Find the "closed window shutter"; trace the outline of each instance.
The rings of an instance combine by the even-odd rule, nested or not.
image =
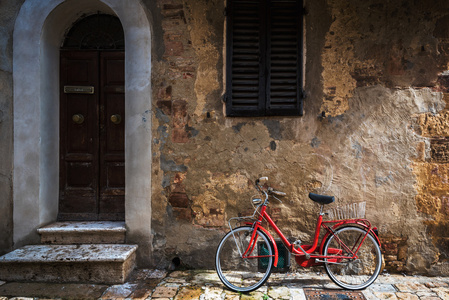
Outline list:
[[[300,2],[293,0],[229,0],[227,10],[228,17],[227,21],[226,94],[226,106],[227,116],[299,115],[302,113],[300,57],[302,43],[300,34],[301,30],[302,17],[300,13]]]
[[[268,27],[267,60],[268,58],[267,93],[267,115],[302,115],[302,93],[301,89],[302,83],[301,74],[302,58],[301,49],[302,51],[301,28],[302,22],[299,1],[280,1],[273,0],[268,11],[269,16]]]
[[[228,8],[228,15],[233,16],[228,19],[228,30],[227,83],[227,98],[227,116],[254,116],[263,115],[265,103],[259,99],[265,96],[263,92],[265,83],[264,80],[264,69],[261,63],[261,32],[263,8],[259,3],[259,0],[251,1],[230,1]]]

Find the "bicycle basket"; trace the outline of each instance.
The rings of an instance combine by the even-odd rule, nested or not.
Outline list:
[[[338,206],[333,208],[329,208],[325,213],[327,213],[330,219],[340,220],[341,219],[348,219],[365,218],[366,202],[357,202],[359,203],[355,203],[347,204],[342,206]]]

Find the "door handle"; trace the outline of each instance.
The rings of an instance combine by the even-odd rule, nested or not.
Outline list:
[[[115,114],[110,117],[111,122],[117,125],[121,123],[122,120],[120,115],[119,114]]]
[[[72,116],[72,121],[77,124],[82,124],[84,121],[84,116],[81,114],[76,114]]]

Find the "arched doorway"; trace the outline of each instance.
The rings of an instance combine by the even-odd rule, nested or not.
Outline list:
[[[13,40],[14,126],[13,224],[13,239],[15,248],[32,243],[39,243],[39,238],[36,229],[57,219],[59,196],[59,112],[60,106],[59,69],[60,47],[66,31],[80,16],[100,11],[118,17],[123,27],[126,47],[125,60],[125,174],[126,178],[125,205],[126,238],[128,243],[139,244],[137,256],[141,265],[148,265],[151,258],[152,235],[151,230],[151,122],[147,122],[151,117],[151,42],[150,13],[140,0],[25,0],[16,19]]]
[[[124,34],[119,18],[111,15],[97,13],[78,20],[66,34],[60,53],[60,146],[59,191],[59,220],[125,220],[125,121]]]

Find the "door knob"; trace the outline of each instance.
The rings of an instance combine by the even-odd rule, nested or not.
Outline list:
[[[118,124],[120,124],[122,119],[121,120],[121,116],[119,114],[116,114],[112,115],[110,119],[111,121],[112,122],[117,125]]]
[[[84,116],[81,114],[76,114],[72,116],[73,123],[74,121],[77,124],[82,124],[84,121]]]

